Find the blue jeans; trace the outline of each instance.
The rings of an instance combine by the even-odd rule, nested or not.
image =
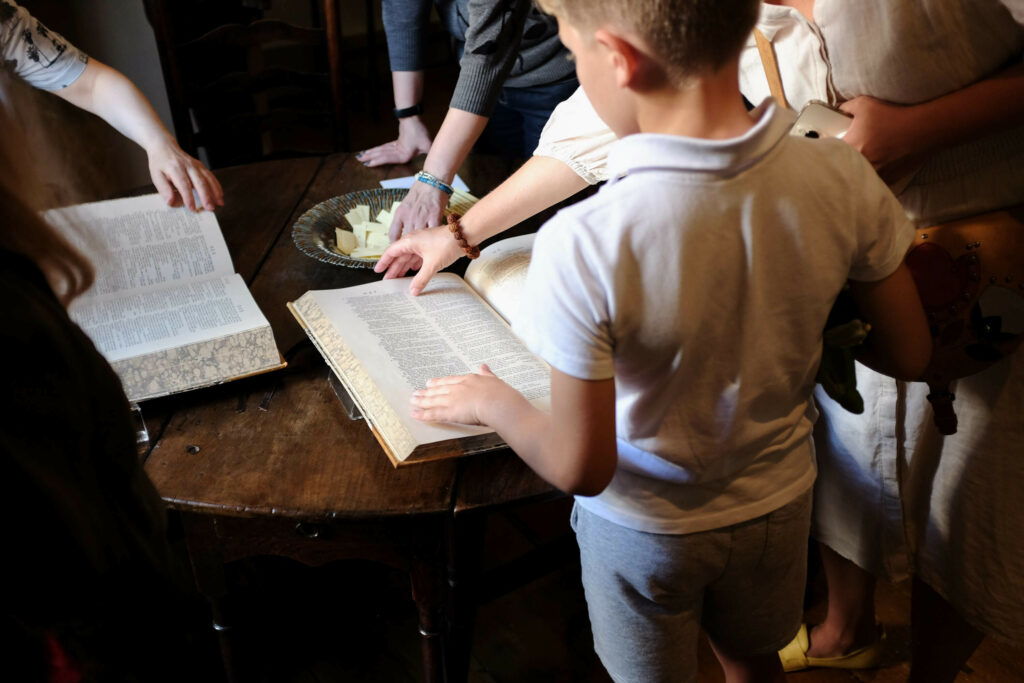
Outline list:
[[[570,96],[579,86],[575,76],[559,82],[542,86],[523,88],[506,87],[502,89],[497,105],[485,129],[474,147],[475,152],[518,158],[530,157],[536,147],[542,130],[555,106]]]

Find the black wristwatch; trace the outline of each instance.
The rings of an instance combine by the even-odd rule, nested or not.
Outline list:
[[[423,110],[422,103],[417,104],[409,107],[399,109],[397,108],[393,110],[394,116],[398,119],[400,119],[422,114]]]

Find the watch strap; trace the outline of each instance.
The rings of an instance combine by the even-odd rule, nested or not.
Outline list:
[[[422,114],[423,110],[422,103],[418,103],[412,106],[403,108],[396,108],[393,110],[395,118],[400,119]]]

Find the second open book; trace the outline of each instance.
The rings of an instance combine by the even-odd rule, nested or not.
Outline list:
[[[96,265],[96,279],[91,289],[72,303],[68,314],[89,336],[120,377],[128,399],[138,401],[212,385],[284,367],[268,321],[258,307],[241,276],[236,274],[221,229],[213,213],[169,208],[158,194],[71,206],[46,212],[45,218],[78,246]]]
[[[491,246],[468,268],[465,280],[453,274],[438,274],[417,298],[408,294],[408,279],[385,280],[343,289],[311,291],[288,305],[368,422],[390,460],[396,465],[457,456],[502,445],[501,438],[490,429],[445,423],[424,423],[411,418],[411,395],[433,377],[471,373],[486,362],[495,374],[525,395],[535,407],[550,408],[550,370],[545,363],[531,353],[512,332],[506,320],[514,317],[529,258],[532,236],[507,239]]]

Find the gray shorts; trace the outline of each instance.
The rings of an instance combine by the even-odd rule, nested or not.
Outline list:
[[[812,494],[810,490],[788,504],[764,516],[732,526],[684,535],[653,534],[627,529],[574,505],[572,522],[581,551],[582,577],[597,653],[614,681],[693,683],[697,678],[697,646],[701,626],[719,650],[737,656],[752,656],[777,651],[795,636],[802,618]]]

